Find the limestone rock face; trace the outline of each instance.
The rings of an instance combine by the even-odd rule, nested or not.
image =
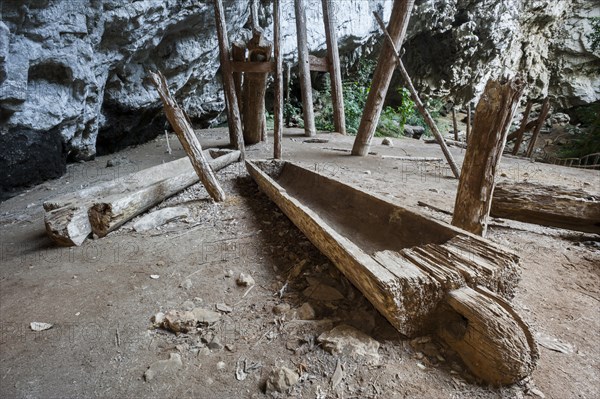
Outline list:
[[[159,69],[165,74],[176,97],[194,121],[205,127],[220,120],[224,107],[212,2],[192,0],[38,0],[34,1],[2,0],[0,26],[0,171],[0,194],[16,186],[24,186],[62,175],[67,161],[84,160],[153,138],[164,130],[166,122],[156,90],[146,81],[147,70]],[[488,77],[523,70],[529,82],[532,96],[554,95],[560,105],[566,107],[597,101],[600,97],[599,53],[592,53],[586,36],[591,28],[588,17],[600,14],[597,0],[417,0],[408,34],[406,64],[424,93],[454,93],[458,101],[470,101],[481,92]],[[387,21],[391,11],[392,1],[336,0],[333,4],[337,19],[340,52],[348,64],[368,52],[379,33],[371,12],[379,12]],[[248,34],[249,1],[224,0],[230,40],[236,40]],[[323,55],[325,45],[320,0],[306,0],[309,46],[312,52]],[[292,0],[282,2],[283,52],[290,61],[296,56],[296,42]],[[260,21],[271,38],[272,1],[261,0]]]

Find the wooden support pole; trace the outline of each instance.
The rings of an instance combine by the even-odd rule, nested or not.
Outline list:
[[[454,107],[453,106],[452,111],[453,127],[454,135],[454,139],[455,141],[459,141],[458,134],[457,119],[456,115],[456,111]]]
[[[515,132],[516,136],[516,141],[513,148],[512,155],[517,155],[521,145],[524,133],[525,133],[528,122],[529,115],[532,107],[533,103],[532,101],[528,101],[526,107],[519,129]],[[509,141],[508,139],[507,137],[507,141]]]
[[[243,115],[243,106],[244,102],[242,96],[243,74],[242,72],[233,71],[233,78],[235,91],[239,106],[241,115]],[[246,58],[246,45],[241,42],[234,42],[232,45],[231,55],[234,63],[244,62]]]
[[[266,83],[268,74],[264,72],[261,73],[249,72],[244,73],[243,96],[244,100],[243,113],[243,135],[245,144],[255,144],[261,142],[266,135],[265,110],[265,103]],[[267,41],[260,30],[254,31],[252,39],[247,43],[248,55],[248,60],[252,62],[263,62],[270,61],[272,49],[272,43]]]
[[[273,7],[274,29],[273,33],[274,35],[274,40],[275,73],[274,126],[274,159],[281,159],[282,153],[282,147],[281,147],[283,127],[283,61],[281,51],[281,13],[280,0],[274,0]]]
[[[202,148],[189,121],[183,110],[179,107],[169,91],[168,85],[166,79],[160,72],[156,73],[150,72],[150,77],[152,82],[156,87],[164,106],[164,110],[168,120],[180,141],[184,150],[190,159],[195,170],[206,189],[210,195],[215,201],[220,202],[225,200],[225,194],[223,190],[220,186],[207,160],[202,152]]]
[[[395,58],[399,69],[414,102],[420,112],[424,118],[426,123],[432,131],[439,144],[446,159],[456,179],[460,177],[460,173],[451,153],[450,152],[435,122],[420,99],[409,75],[404,66],[399,53],[393,42],[393,40],[380,17],[374,12],[375,17],[380,26],[383,31],[388,43],[392,50],[392,54]],[[357,141],[355,141],[352,153],[353,155],[356,148]]]
[[[285,66],[285,103],[289,109],[290,105],[290,93],[291,87],[290,89],[291,75],[291,67],[290,63],[286,63]],[[291,126],[291,113],[287,111],[286,115],[286,119],[285,123],[288,128]]]
[[[345,135],[346,133],[344,104],[341,71],[338,45],[336,32],[337,30],[336,18],[333,7],[332,0],[322,0],[322,5],[328,56],[330,70],[331,92],[333,111],[333,119],[335,131]]]
[[[308,51],[305,7],[304,0],[295,0],[295,13],[297,33],[299,75],[302,94],[303,113],[305,136],[314,136],[316,133],[313,103],[312,89]]]
[[[467,105],[467,115],[466,134],[466,142],[468,145],[469,138],[471,131],[471,104],[470,101]]]
[[[353,146],[352,155],[364,156],[369,152],[370,144],[376,130],[392,76],[397,63],[394,53],[394,48],[400,48],[403,43],[411,12],[414,5],[414,0],[394,0],[392,12],[387,30],[392,39],[392,44],[386,41],[382,47],[377,66],[374,73],[371,87],[359,127],[357,136]]]
[[[524,83],[516,77],[504,83],[493,80],[489,80],[476,108],[472,136],[466,150],[454,208],[452,224],[474,234],[484,236],[487,228],[487,221],[490,210],[495,183],[495,178],[508,133],[514,114],[524,90]]]
[[[539,134],[547,116],[550,109],[550,99],[547,97],[544,101],[540,114],[538,118],[537,124],[533,132],[533,134],[527,150],[526,155],[528,158],[532,157],[533,152]]]
[[[240,113],[235,88],[231,67],[229,49],[229,40],[227,35],[227,31],[222,1],[220,0],[214,0],[216,27],[219,45],[221,70],[225,93],[228,112],[228,124],[232,126],[232,130],[235,141],[231,143],[235,149],[241,151],[242,157],[242,161],[245,157],[245,153]]]
[[[261,29],[260,28],[258,15],[259,7],[259,0],[251,0],[251,19],[252,23],[251,23],[253,32],[255,30]]]

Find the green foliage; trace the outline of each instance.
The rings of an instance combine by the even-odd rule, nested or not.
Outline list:
[[[404,125],[408,122],[409,118],[413,118],[416,113],[415,103],[411,100],[410,92],[405,88],[402,87],[397,90],[401,97],[401,104],[396,107],[387,106],[383,111],[376,131],[376,136],[386,136],[399,137],[404,131]]]
[[[304,124],[303,120],[301,116],[301,112],[300,108],[296,106],[291,102],[285,102],[283,112],[284,120],[288,120],[293,121],[298,124],[299,127],[303,128]]]
[[[597,51],[600,47],[600,17],[594,17],[590,18],[593,31],[587,36],[591,43],[592,52],[593,51]]]
[[[594,153],[600,152],[600,104],[596,103],[585,107],[581,107],[576,111],[577,117],[582,123],[584,130],[579,132],[573,140],[561,151],[560,156],[563,157],[572,157],[579,158]]]

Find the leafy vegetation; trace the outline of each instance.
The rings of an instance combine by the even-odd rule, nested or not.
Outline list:
[[[584,128],[576,136],[560,153],[561,157],[572,157],[579,158],[594,153],[600,152],[600,103],[597,103],[583,107],[580,107],[576,112],[577,119],[581,121]]]
[[[600,47],[600,17],[593,17],[591,18],[590,18],[593,31],[588,35],[588,39],[590,40],[591,44],[592,51],[597,51]]]

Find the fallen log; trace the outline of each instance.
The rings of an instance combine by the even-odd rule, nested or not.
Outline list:
[[[430,157],[422,157],[402,156],[382,155],[382,159],[390,159],[407,161],[422,162],[442,162],[443,160],[442,158]]]
[[[585,232],[600,234],[600,196],[580,189],[569,189],[557,186],[548,186],[530,183],[519,183],[511,184],[503,183],[497,185],[494,192],[490,216],[509,219],[524,222]]]
[[[102,238],[119,227],[129,220],[169,197],[197,182],[199,178],[189,163],[188,170],[172,178],[163,180],[134,192],[127,192],[104,198],[95,202],[88,212],[89,220],[93,233]],[[240,151],[234,151],[210,161],[209,165],[214,173],[240,159]]]
[[[99,184],[76,192],[63,195],[47,201],[43,205],[46,211],[44,219],[47,234],[57,244],[63,246],[80,246],[93,231],[88,216],[88,210],[100,199],[130,192],[137,192],[145,188],[156,185],[161,182],[173,179],[181,181],[178,177],[183,174],[188,174],[193,171],[189,158],[185,157],[177,160],[145,169],[117,179]],[[239,151],[227,152],[227,158],[218,158],[219,162],[234,159],[239,159]],[[213,169],[217,167],[212,163],[218,160],[213,160],[208,162]],[[197,176],[190,184],[195,184],[198,180]],[[188,186],[179,188],[182,190]],[[209,150],[205,151],[208,156]]]

